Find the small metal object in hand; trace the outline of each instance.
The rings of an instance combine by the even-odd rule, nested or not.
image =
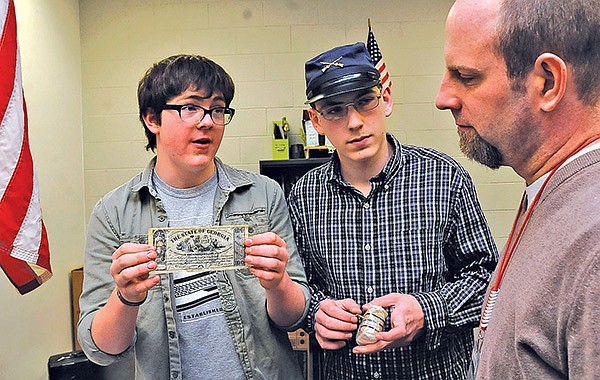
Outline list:
[[[356,341],[358,345],[362,345],[371,344],[377,342],[378,340],[375,336],[375,334],[382,331],[388,315],[385,309],[379,306],[372,306],[361,316],[362,320],[358,328],[356,336]]]

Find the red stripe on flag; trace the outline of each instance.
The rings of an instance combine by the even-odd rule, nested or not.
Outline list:
[[[41,283],[41,281],[33,270],[28,264],[28,263],[5,254],[0,254],[0,265],[10,281],[21,294],[24,294],[38,287]]]
[[[40,254],[38,260],[36,264],[46,269],[51,272],[50,256],[49,251],[50,253],[47,232],[43,220],[41,226],[42,230],[41,232],[42,234],[39,249]]]
[[[381,81],[383,85],[384,84],[388,81],[388,80],[390,76],[389,77],[389,73],[386,73],[382,79]]]
[[[17,46],[16,25],[16,21],[13,2],[10,0],[6,19],[0,40],[0,67],[2,68],[0,71],[0,122],[5,114],[11,97],[12,91],[5,91],[8,89],[12,89],[14,85],[16,66]]]

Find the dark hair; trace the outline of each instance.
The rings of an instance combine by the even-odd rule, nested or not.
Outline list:
[[[543,53],[553,53],[562,58],[573,70],[577,92],[580,98],[585,104],[594,105],[600,97],[600,0],[502,0],[497,28],[498,32],[497,48],[499,53],[505,60],[509,77],[514,80],[514,88],[523,90],[525,76],[531,71],[538,56]]]
[[[170,99],[188,90],[196,91],[205,89],[211,97],[214,92],[222,92],[227,108],[233,99],[235,87],[232,79],[220,65],[205,57],[197,55],[174,55],[158,62],[148,69],[138,85],[139,118],[143,125],[148,142],[145,149],[154,151],[156,147],[156,136],[146,126],[143,119],[144,115],[152,115],[160,125],[161,120],[160,115],[166,102]]]

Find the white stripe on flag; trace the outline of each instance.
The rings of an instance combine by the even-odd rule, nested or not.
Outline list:
[[[22,111],[23,101],[23,93],[21,83],[20,57],[17,51],[17,60],[16,79],[13,88],[12,94],[5,114],[0,126],[0,157],[3,157],[0,161],[0,199],[2,199],[15,169],[21,153],[24,134],[24,116]]]
[[[3,1],[1,2],[0,3],[0,31],[3,31],[4,29],[4,24],[7,18],[8,8],[8,1]]]
[[[13,244],[13,250],[10,255],[15,258],[33,263],[37,262],[39,258],[39,250],[42,233],[42,218],[37,183],[37,178],[34,172],[33,180],[34,184],[31,199],[25,218],[17,235]]]

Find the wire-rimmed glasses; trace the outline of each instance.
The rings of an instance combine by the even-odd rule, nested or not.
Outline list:
[[[358,99],[356,101],[344,104],[326,106],[316,111],[329,121],[337,121],[345,118],[348,114],[348,107],[353,106],[360,114],[375,109],[379,104],[380,99],[383,95],[368,94],[362,96]]]

